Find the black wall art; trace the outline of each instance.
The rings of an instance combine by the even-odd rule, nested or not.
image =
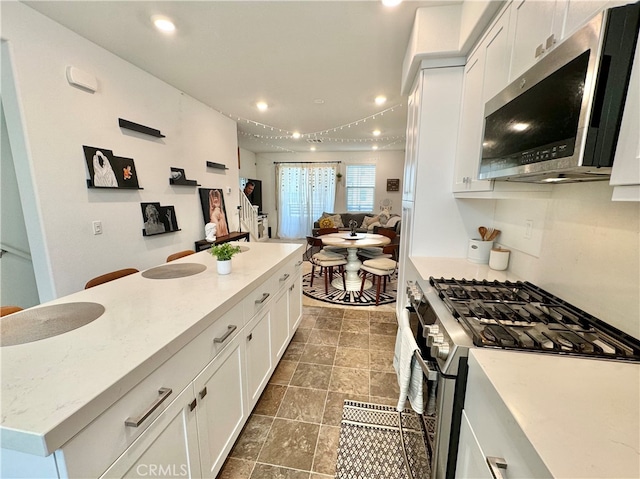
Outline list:
[[[89,178],[88,183],[90,187],[97,188],[117,188],[140,189],[134,162],[132,158],[119,157],[114,155],[112,151],[107,149],[88,146],[83,146],[84,153],[89,174]]]
[[[190,180],[186,178],[185,170],[181,168],[171,167],[171,171],[170,184],[174,185],[193,186],[199,186],[196,180]]]
[[[159,202],[150,202],[148,203],[141,203],[142,214],[144,223],[143,235],[148,236],[173,232],[179,230],[174,206],[161,206]]]
[[[203,213],[204,223],[212,223],[216,224],[216,237],[229,235],[229,231],[223,193],[223,189],[215,189],[199,188],[199,191]]]

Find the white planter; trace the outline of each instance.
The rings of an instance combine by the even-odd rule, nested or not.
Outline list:
[[[221,261],[222,260],[217,260],[217,270],[218,274],[223,275],[230,274],[231,272],[231,260]]]

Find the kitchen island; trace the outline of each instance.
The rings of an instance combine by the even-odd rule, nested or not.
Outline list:
[[[222,404],[231,400],[218,391],[234,391],[233,384],[210,384],[199,389],[198,378],[211,367],[212,374],[224,368],[226,356],[237,359],[236,376],[226,376],[238,383],[238,413],[224,442],[214,454],[210,445],[205,453],[214,455],[208,463],[193,453],[194,444],[190,444],[188,467],[191,475],[202,466],[204,475],[215,475],[290,340],[301,317],[301,245],[277,243],[241,243],[243,252],[234,257],[232,274],[221,276],[216,273],[216,260],[207,252],[200,252],[162,266],[172,268],[198,264],[199,273],[177,278],[154,279],[149,270],[64,297],[38,307],[66,304],[95,303],[104,306],[104,314],[79,329],[45,339],[1,348],[2,360],[2,477],[98,477],[128,448],[143,440],[144,432],[162,419],[163,411],[185,395],[185,407],[178,407],[178,415],[196,402],[220,400]],[[140,419],[150,403],[154,410],[137,426],[124,426],[131,417]],[[167,391],[168,400],[158,400],[159,391]],[[197,444],[208,442],[199,436]]]

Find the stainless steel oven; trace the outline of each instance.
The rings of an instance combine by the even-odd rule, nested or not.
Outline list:
[[[466,392],[467,360],[470,347],[484,347],[525,351],[536,353],[586,357],[596,360],[626,361],[640,363],[640,341],[533,284],[526,282],[519,282],[432,278],[426,283],[407,282],[407,291],[411,323],[420,349],[420,362],[427,380],[424,395],[428,405],[435,402],[435,408],[426,407],[424,418],[428,433],[427,445],[431,455],[432,479],[450,479],[455,477],[455,471],[462,411]]]
[[[447,309],[432,288],[428,284],[424,289],[416,282],[408,282],[407,291],[410,304],[410,323],[415,335],[421,353],[418,359],[425,373],[424,383],[425,412],[423,418],[427,435],[427,447],[431,455],[431,463],[432,479],[454,479],[462,411],[466,386],[468,349],[474,346],[467,335]]]

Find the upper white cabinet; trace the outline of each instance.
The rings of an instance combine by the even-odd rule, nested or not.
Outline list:
[[[477,179],[478,168],[481,155],[485,103],[507,85],[510,47],[508,40],[509,13],[507,9],[501,15],[472,55],[468,59],[465,69],[461,118],[455,167],[453,192],[491,191],[493,187],[492,181]]]
[[[634,63],[631,74],[630,82],[618,140],[610,182],[614,187],[613,200],[640,201],[640,78],[640,44],[636,48]]]
[[[557,1],[518,0],[511,5],[510,22],[512,34],[511,42],[512,48],[509,80],[513,80],[522,74],[549,50],[552,49],[560,34],[556,13]]]

